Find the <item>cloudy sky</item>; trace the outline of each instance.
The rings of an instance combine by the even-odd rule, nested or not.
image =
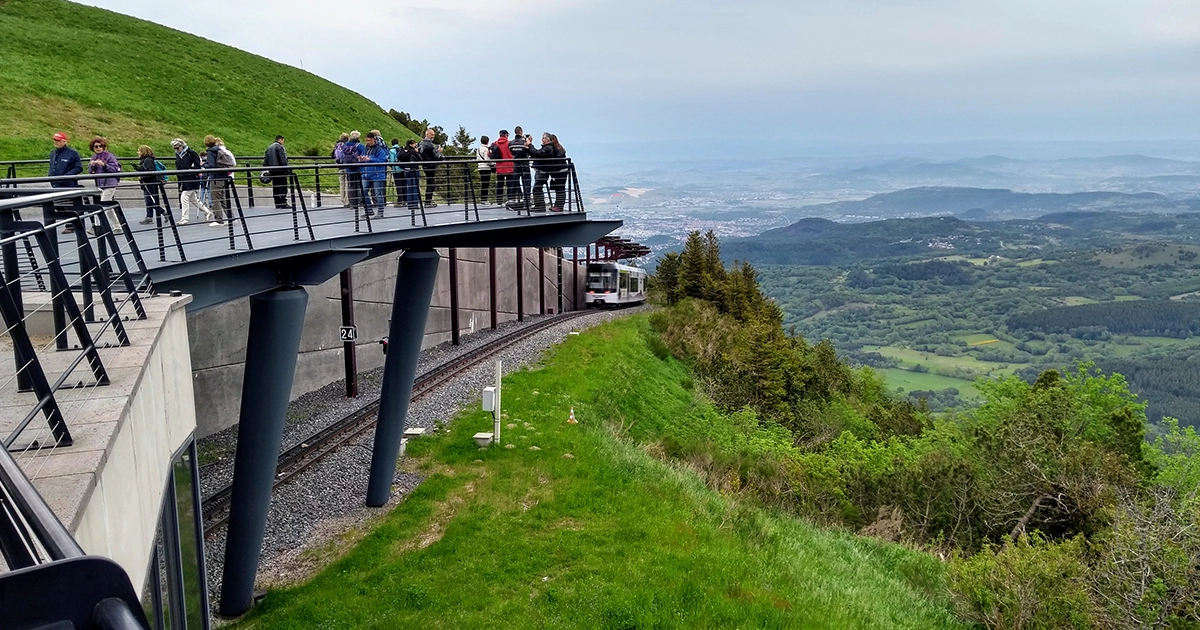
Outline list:
[[[165,24],[306,69],[362,93],[383,106],[409,111],[451,129],[462,123],[475,135],[522,123],[530,131],[554,130],[566,142],[693,142],[698,148],[715,139],[774,146],[849,143],[937,143],[986,139],[1056,141],[1200,139],[1200,2],[1193,0],[635,0],[209,0],[183,3],[158,0],[87,0],[91,4]]]

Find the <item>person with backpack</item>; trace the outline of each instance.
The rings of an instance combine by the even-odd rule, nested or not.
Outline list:
[[[342,206],[349,206],[349,194],[345,168],[339,168],[338,173],[340,198]],[[341,133],[335,145],[331,155],[335,164],[342,164],[343,156],[343,149],[345,144],[349,139],[349,133]]]
[[[438,206],[432,201],[437,183],[437,162],[442,160],[441,148],[433,142],[437,132],[433,129],[426,129],[424,138],[418,145],[418,151],[421,161],[425,163],[423,167],[426,182],[425,197],[425,206],[430,208]]]
[[[180,225],[189,223],[192,208],[196,207],[198,211],[197,218],[202,213],[206,220],[212,220],[212,213],[201,199],[199,194],[201,186],[199,175],[194,173],[182,173],[177,176],[180,193]],[[176,138],[171,141],[171,145],[175,152],[175,170],[182,171],[193,171],[201,168],[202,162],[197,152],[192,149],[180,138]]]
[[[484,135],[479,138],[480,145],[476,150],[476,157],[478,164],[478,169],[480,180],[480,202],[487,203],[490,180],[494,169],[494,165],[489,159],[490,154],[489,137]]]
[[[89,147],[93,153],[93,158],[89,161],[88,170],[89,174],[98,174],[121,173],[121,166],[115,155],[108,150],[106,138],[95,136],[92,140]],[[95,184],[101,191],[100,201],[102,205],[109,205],[113,203],[119,180],[115,177],[110,178],[99,178],[95,180]],[[115,207],[111,207],[108,211],[111,228],[116,233],[121,233],[123,230],[117,217]],[[93,225],[97,223],[94,218]],[[91,231],[95,233],[94,226]]]
[[[287,196],[287,181],[289,172],[287,169],[273,168],[271,167],[286,167],[288,163],[288,157],[284,146],[285,138],[281,135],[277,135],[274,142],[266,150],[263,161],[263,165],[271,182],[275,209],[288,209]]]
[[[231,173],[219,169],[229,168],[228,160],[217,143],[218,139],[211,135],[207,135],[204,140],[206,148],[206,160],[204,166],[212,200],[212,213],[210,226],[215,227],[225,225],[228,206],[227,190],[232,182]]]
[[[565,150],[554,134],[543,133],[540,148],[529,147],[529,155],[535,159],[533,166],[537,173],[533,187],[531,211],[546,212],[544,189],[548,183],[554,194],[554,200],[551,211],[559,212],[563,211],[565,196],[567,163]]]
[[[357,130],[350,132],[348,139],[342,146],[342,162],[345,166],[347,197],[347,207],[356,209],[363,208],[363,185],[361,169],[358,165],[363,154],[363,146],[360,141],[361,133]]]
[[[509,142],[510,149],[514,157],[512,181],[515,188],[519,186],[520,196],[516,201],[521,204],[524,209],[529,210],[530,194],[530,169],[528,149],[532,143],[531,136],[524,135],[522,126],[515,126],[514,135]]]
[[[392,164],[390,169],[392,181],[396,192],[396,199],[393,205],[398,208],[402,206],[405,200],[403,185],[404,179],[403,168],[401,164],[403,153],[403,147],[401,146],[398,138],[392,138],[389,150],[389,160]]]
[[[146,207],[146,216],[138,223],[145,225],[152,223],[155,214],[166,214],[160,203],[160,191],[165,178],[156,172],[165,170],[161,162],[156,159],[152,148],[147,145],[140,145],[138,149],[139,165],[138,169],[140,173],[139,180],[143,194]]]
[[[509,145],[509,131],[500,129],[497,140],[489,147],[489,159],[494,162],[494,170],[496,175],[495,192],[495,200],[497,204],[506,204],[515,194],[513,174],[514,170],[513,155]]]

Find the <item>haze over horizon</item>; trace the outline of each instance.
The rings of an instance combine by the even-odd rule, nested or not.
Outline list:
[[[931,159],[1004,152],[1015,157],[1057,157],[1139,152],[1200,159],[1200,135],[1195,105],[1200,91],[1200,3],[1171,0],[1132,2],[1066,0],[1049,5],[1029,0],[964,4],[947,0],[847,3],[822,0],[803,4],[766,0],[729,5],[708,0],[688,2],[453,0],[434,6],[409,0],[364,0],[352,3],[269,0],[254,2],[164,3],[151,0],[87,0],[89,4],[161,23],[305,69],[355,90],[387,108],[403,110],[452,130],[462,123],[475,136],[522,123],[531,132],[555,130],[567,145],[603,152],[654,148],[680,155],[786,156],[838,151],[927,154]]]

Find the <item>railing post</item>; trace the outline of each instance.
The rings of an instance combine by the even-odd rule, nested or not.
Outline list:
[[[449,248],[448,254],[449,262],[450,311],[451,339],[452,345],[460,345],[459,307],[458,284],[457,261],[457,252],[456,248]]]

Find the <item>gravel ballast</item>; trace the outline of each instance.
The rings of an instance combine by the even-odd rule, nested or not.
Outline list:
[[[317,553],[305,554],[365,531],[369,520],[387,513],[421,482],[420,475],[397,472],[392,498],[384,508],[364,507],[374,432],[370,431],[332,453],[273,492],[257,579],[259,587],[285,585],[305,578],[321,565]],[[469,404],[477,404],[483,388],[493,383],[496,359],[502,360],[505,374],[536,363],[547,348],[565,338],[568,334],[617,318],[645,311],[649,306],[592,313],[550,327],[497,353],[493,358],[461,373],[409,406],[406,427],[422,427],[431,433]],[[346,399],[344,381],[338,381],[304,395],[290,404],[283,442],[284,450],[378,398],[382,368],[359,375],[359,398]],[[205,497],[231,480],[237,426],[199,440],[200,453],[214,461],[201,468],[201,488]],[[460,346],[444,344],[422,351],[417,374],[459,358],[462,354],[499,336],[551,316],[533,316],[525,322],[509,322],[462,337]],[[224,558],[225,531],[222,527],[207,538],[205,551],[211,602],[218,603]]]

